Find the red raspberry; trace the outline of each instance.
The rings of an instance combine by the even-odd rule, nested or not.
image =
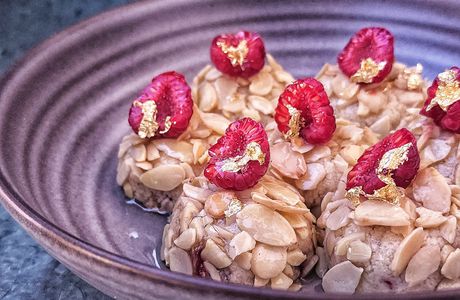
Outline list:
[[[356,187],[361,187],[365,193],[370,194],[387,185],[378,178],[378,170],[380,162],[383,156],[389,151],[396,148],[402,147],[410,143],[407,152],[407,159],[401,161],[395,170],[386,170],[388,171],[397,187],[407,188],[418,171],[420,163],[420,159],[417,147],[417,143],[413,134],[405,128],[403,128],[386,137],[375,145],[367,149],[359,159],[357,163],[348,174],[346,190]]]
[[[268,138],[262,124],[249,118],[243,118],[230,124],[225,133],[208,151],[211,158],[204,172],[204,174],[211,182],[224,189],[237,190],[244,190],[255,185],[258,181],[267,171],[270,159],[270,152]]]
[[[460,132],[460,69],[454,66],[445,72],[442,73],[437,76],[427,91],[428,96],[421,112],[422,115],[432,118],[437,125],[446,130],[459,134]]]
[[[394,39],[391,33],[384,28],[374,27],[364,28],[357,32],[349,41],[338,57],[338,64],[343,73],[350,77],[353,82],[362,83],[377,83],[383,81],[391,71],[394,59]]]
[[[256,74],[263,68],[265,61],[265,50],[264,43],[259,34],[245,31],[241,31],[235,34],[223,34],[218,36],[213,39],[210,50],[211,59],[216,68],[223,73],[234,77],[238,76],[248,78]]]
[[[331,138],[336,128],[334,112],[323,86],[320,82],[313,78],[307,78],[298,80],[287,86],[282,94],[280,95],[277,107],[275,111],[275,119],[278,125],[278,129],[287,136],[294,137],[299,135],[310,144],[319,144],[328,142]]]
[[[193,101],[191,95],[191,90],[186,81],[183,75],[173,71],[169,71],[161,74],[153,78],[151,83],[145,88],[140,97],[135,100],[130,108],[128,121],[134,132],[143,138],[172,138],[177,137],[186,130],[193,112]]]

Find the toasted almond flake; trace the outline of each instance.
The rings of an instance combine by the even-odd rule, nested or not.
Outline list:
[[[126,161],[121,161],[117,169],[117,176],[116,178],[117,184],[121,186],[127,180],[130,173],[130,168]]]
[[[390,131],[392,129],[390,116],[385,115],[387,116],[383,116],[373,123],[370,127],[370,129],[376,133],[380,134],[382,136],[387,135]]]
[[[280,213],[289,223],[294,229],[305,227],[309,226],[308,225],[308,219],[302,215],[300,214],[284,212],[280,212]]]
[[[435,272],[439,267],[441,259],[441,255],[439,246],[435,245],[428,245],[421,248],[417,252],[411,259],[408,264],[406,269],[405,276],[405,281],[411,286],[415,285],[422,282],[428,278],[428,276]]]
[[[456,238],[457,228],[457,218],[454,216],[448,216],[446,221],[440,226],[439,230],[442,237],[448,242],[452,244],[453,244]]]
[[[184,141],[180,141],[173,139],[159,139],[152,142],[156,147],[159,151],[163,152],[170,157],[177,159],[181,161],[189,164],[193,163],[193,148],[192,144]]]
[[[301,197],[296,190],[289,189],[284,182],[281,182],[274,179],[270,179],[266,176],[260,183],[264,189],[266,189],[267,196],[271,197],[273,199],[280,200],[284,202],[289,205],[293,206],[302,201],[302,197]]]
[[[161,245],[160,252],[160,259],[164,261],[166,261],[166,253],[169,249],[166,248],[166,237],[168,230],[169,232],[170,224],[166,224],[163,230]]]
[[[205,82],[199,87],[198,92],[198,105],[201,110],[205,112],[209,112],[213,110],[217,105],[217,97],[216,92],[212,85],[207,82]]]
[[[180,213],[179,223],[180,227],[180,232],[183,232],[188,229],[190,224],[194,217],[198,214],[199,210],[198,209],[194,204],[188,201],[187,200],[184,207]]]
[[[127,182],[126,181],[123,185],[123,190],[125,195],[129,198],[134,198],[133,190],[131,184]]]
[[[356,232],[344,236],[344,237],[337,241],[336,245],[335,246],[335,255],[339,256],[343,256],[346,255],[350,244],[351,243],[358,240],[360,241],[364,241],[365,239],[365,233],[363,232]]]
[[[332,81],[332,87],[333,93],[339,97],[342,97],[344,92],[350,84],[351,83],[348,79],[347,77],[346,77],[342,74],[336,74],[338,75],[334,77]]]
[[[328,269],[328,258],[325,249],[322,247],[316,247],[316,254],[318,257],[318,261],[315,267],[315,271],[318,276],[318,277],[323,278]]]
[[[277,200],[272,199],[260,193],[254,192],[252,193],[251,194],[252,200],[267,207],[283,212],[288,212],[292,213],[305,214],[310,212],[311,211],[307,208],[303,208],[295,206],[291,206],[287,204],[283,201]]]
[[[238,86],[237,82],[233,79],[225,76],[226,77],[221,77],[216,80],[214,84],[214,86],[216,90],[220,105],[219,108],[223,108],[222,107],[225,103],[230,102],[231,99],[235,94],[238,88]]]
[[[205,80],[209,81],[213,81],[217,79],[222,76],[222,73],[215,68],[212,67],[206,74],[205,79]]]
[[[204,260],[203,265],[208,273],[209,273],[210,277],[215,281],[219,281],[219,282],[223,279],[221,279],[219,271],[210,263]]]
[[[272,89],[274,81],[273,77],[268,73],[264,72],[259,72],[254,76],[249,79],[252,82],[249,86],[249,91],[254,94],[262,96],[267,95]]]
[[[201,218],[196,217],[191,220],[189,224],[189,228],[194,229],[196,234],[196,241],[198,242],[202,240],[204,236],[205,232],[203,223]]]
[[[296,249],[287,252],[287,262],[292,266],[298,266],[302,264],[306,259],[307,257],[300,249],[296,248]]]
[[[205,226],[205,231],[208,236],[213,237],[217,237],[222,241],[224,240],[229,241],[233,239],[234,238],[234,234],[231,232],[218,225],[212,224],[212,223]]]
[[[445,276],[447,278],[452,280],[459,279],[460,275],[460,250],[458,247],[457,249],[451,253],[450,253],[441,269],[441,274]]]
[[[205,209],[206,211],[211,217],[216,218],[221,218],[225,216],[225,211],[227,210],[230,203],[235,197],[235,194],[231,192],[217,192],[208,196],[205,203]]]
[[[144,161],[143,162],[139,162],[135,163],[136,166],[141,169],[144,170],[148,171],[149,170],[153,168],[153,166],[150,162]]]
[[[222,135],[226,132],[225,131],[230,123],[230,121],[222,115],[214,113],[207,113],[201,112],[203,113],[200,113],[203,123],[208,127],[217,133],[221,135]]]
[[[320,258],[316,255],[313,255],[310,259],[304,262],[302,271],[300,277],[302,277],[302,278],[308,275],[313,269],[317,263],[319,259]]]
[[[331,230],[337,230],[345,226],[349,223],[350,219],[349,220],[349,215],[351,211],[348,207],[344,206],[341,206],[338,208],[330,214],[326,221],[326,227],[330,229]]]
[[[289,84],[293,82],[295,80],[292,75],[287,72],[283,70],[280,70],[275,72],[274,71],[274,75],[277,81],[284,84]]]
[[[286,290],[290,287],[293,282],[293,280],[283,273],[280,273],[279,275],[271,279],[271,288],[276,289]]]
[[[282,66],[275,60],[271,54],[267,54],[266,56],[269,66],[271,66],[274,71],[276,71],[283,70]]]
[[[257,276],[255,276],[254,279],[254,284],[253,282],[254,287],[262,287],[266,286],[269,283],[270,279],[264,279]]]
[[[440,291],[447,290],[456,289],[460,289],[460,279],[452,280],[445,278],[439,283],[439,284],[436,289],[436,290]]]
[[[402,240],[395,253],[393,259],[391,263],[390,268],[396,276],[399,276],[406,267],[412,257],[420,248],[424,242],[426,234],[423,230],[423,228],[419,227],[414,230],[407,236]]]
[[[322,282],[322,287],[326,293],[334,293],[353,294],[355,291],[358,285],[362,275],[363,269],[355,266],[349,261],[345,261],[338,264],[331,268],[324,276]]]
[[[355,209],[354,216],[354,222],[361,226],[372,226],[376,225],[385,226],[405,226],[410,225],[410,217],[401,207],[393,205],[389,203],[384,201],[374,200],[368,200],[363,202]]]
[[[243,231],[234,236],[232,240],[230,241],[229,246],[228,253],[230,257],[230,258],[235,259],[235,257],[245,252],[250,251],[255,248],[256,242],[247,232]]]
[[[285,267],[287,259],[287,253],[285,247],[277,247],[264,244],[258,242],[256,246],[252,251],[251,270],[256,276],[265,279],[269,279],[275,277],[281,273]]]
[[[256,241],[270,245],[277,246],[288,246],[295,243],[297,240],[294,230],[287,221],[278,213],[260,204],[247,204],[237,215],[237,223],[240,229],[249,233]]]
[[[286,142],[282,142],[276,144],[272,146],[270,150],[271,158],[271,162],[272,166],[285,176],[296,179],[298,179],[305,174],[307,170],[307,166],[305,162],[304,158],[302,154],[292,150],[290,143]]]
[[[229,266],[232,262],[232,261],[227,255],[212,239],[208,239],[204,248],[201,253],[201,255],[202,259],[209,262],[213,265],[218,269],[221,269]]]
[[[420,151],[421,164],[420,167],[422,169],[427,167],[433,164],[446,158],[449,153],[450,153],[451,149],[451,145],[448,141],[442,140],[430,140],[427,144],[423,151]]]
[[[246,108],[246,104],[245,95],[241,94],[237,92],[231,99],[222,105],[222,108],[224,112],[236,113],[240,113]]]
[[[417,207],[416,210],[419,216],[415,221],[415,225],[418,227],[430,228],[434,228],[439,226],[447,220],[448,219],[444,216],[443,216],[441,212],[430,210],[423,207]]]
[[[203,203],[205,203],[206,199],[212,195],[213,193],[211,190],[195,186],[189,183],[184,183],[183,188],[184,195],[191,198],[195,199]]]
[[[310,151],[306,154],[305,153],[304,158],[307,163],[316,162],[321,159],[324,158],[329,158],[331,155],[331,150],[328,146],[322,145],[317,145]]]
[[[188,229],[181,233],[178,238],[174,240],[174,244],[178,247],[184,250],[190,250],[193,245],[195,244],[196,240],[196,230],[192,228],[188,228]]]
[[[365,243],[364,243],[360,240],[355,240],[350,243],[347,253],[347,259],[353,263],[360,264],[364,264],[368,262],[370,260],[372,253],[371,247]]]
[[[340,152],[340,154],[345,160],[348,164],[352,166],[355,165],[360,156],[362,155],[365,149],[364,147],[356,145],[346,145]]]
[[[147,154],[145,145],[141,144],[134,146],[129,150],[129,152],[130,156],[137,162],[142,162],[146,160],[147,158],[146,154]]]
[[[160,165],[148,171],[141,175],[139,179],[143,184],[149,188],[156,190],[163,191],[170,191],[177,187],[182,183],[185,178],[185,172],[183,168],[178,165]]]
[[[274,113],[274,108],[270,101],[263,97],[254,95],[252,95],[247,98],[252,107],[260,112],[265,115],[270,115]]]
[[[323,212],[326,208],[327,206],[331,201],[334,194],[333,192],[328,192],[324,197],[322,201],[321,202],[321,212]]]
[[[413,193],[415,201],[422,203],[425,208],[444,213],[448,212],[451,204],[451,190],[445,179],[435,168],[430,167],[419,171],[413,183]]]
[[[441,263],[444,264],[447,259],[447,258],[450,254],[451,253],[455,250],[455,248],[448,244],[445,244],[441,249]]]
[[[244,252],[237,256],[234,260],[242,269],[246,270],[250,270],[251,266],[252,254],[251,252]]]
[[[309,163],[307,166],[307,171],[304,176],[294,182],[299,189],[304,190],[312,190],[316,188],[317,188],[318,184],[326,177],[326,171],[322,164],[318,163]]]
[[[182,274],[192,275],[193,271],[191,259],[187,252],[177,247],[173,247],[168,251],[169,255],[169,266],[171,270],[171,271],[175,272],[184,273]]]
[[[295,274],[294,271],[293,267],[291,265],[287,264],[286,263],[285,269],[284,267],[283,273],[289,277],[289,278],[294,279]]]
[[[358,100],[360,104],[364,104],[369,109],[371,113],[379,113],[384,108],[387,103],[388,100],[386,95],[382,92],[377,92],[373,90],[371,91],[367,91],[363,89],[361,89],[357,95]]]
[[[199,158],[204,154],[207,149],[207,146],[203,140],[197,139],[193,139],[190,141],[192,144],[193,162],[195,164],[197,163]]]

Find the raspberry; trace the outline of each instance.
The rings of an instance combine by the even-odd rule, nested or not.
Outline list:
[[[381,180],[386,176],[390,176],[395,185],[406,189],[418,172],[420,161],[416,140],[413,134],[405,128],[403,128],[386,137],[375,145],[367,149],[359,159],[356,164],[348,174],[346,190],[357,187],[361,187],[364,192],[371,195],[373,192],[386,186],[388,183]],[[392,158],[388,155],[395,149],[400,150],[399,155],[393,152],[394,156]],[[384,168],[380,169],[383,161]],[[390,158],[387,161],[384,157]]]
[[[382,82],[391,71],[394,59],[394,39],[391,33],[384,28],[374,27],[369,28],[364,28],[357,32],[349,41],[338,57],[338,64],[343,73],[347,75],[353,82],[366,84]]]
[[[241,31],[235,34],[223,34],[218,36],[213,39],[210,50],[211,59],[216,68],[223,73],[235,77],[239,76],[241,77],[248,78],[256,74],[263,68],[265,61],[265,50],[264,43],[259,34],[245,31]]]
[[[275,119],[278,125],[278,129],[287,136],[291,137],[300,136],[309,143],[314,144],[318,144],[325,143],[331,139],[336,127],[334,114],[334,110],[331,106],[327,95],[322,84],[314,78],[307,78],[298,80],[287,86],[279,98],[278,104],[275,113]]]
[[[438,75],[430,86],[427,91],[428,96],[421,112],[422,115],[432,118],[437,125],[446,130],[456,133],[460,133],[460,71],[458,67],[451,67],[450,69]]]
[[[255,185],[258,181],[267,171],[270,159],[270,154],[268,138],[262,124],[249,118],[243,118],[230,124],[225,133],[208,151],[211,158],[204,172],[204,174],[211,182],[224,189],[237,190],[244,190]]]
[[[183,75],[173,71],[169,71],[161,74],[153,78],[151,83],[145,88],[141,95],[133,103],[130,109],[128,121],[134,132],[142,138],[172,138],[177,137],[186,130],[193,112],[193,103],[191,95],[191,90],[186,81]]]

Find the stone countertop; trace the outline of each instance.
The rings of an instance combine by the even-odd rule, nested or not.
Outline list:
[[[0,204],[0,299],[109,299],[109,298],[73,274],[65,267],[45,252],[9,215]],[[81,20],[118,5],[126,3],[130,0],[19,0],[0,0],[0,73],[5,72],[12,63],[19,58],[28,50],[45,38]]]

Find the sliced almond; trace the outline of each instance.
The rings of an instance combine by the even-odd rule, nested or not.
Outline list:
[[[348,164],[352,166],[355,165],[360,156],[362,155],[365,149],[361,146],[355,145],[347,145],[340,151],[340,155],[345,159]]]
[[[455,279],[459,279],[460,275],[460,250],[458,247],[457,249],[451,253],[450,253],[441,269],[441,274],[445,276],[446,278],[454,280]]]
[[[163,152],[167,155],[174,158],[186,163],[192,164],[194,159],[193,158],[193,148],[192,144],[184,141],[180,141],[173,139],[160,139],[152,141],[158,150]]]
[[[445,244],[441,249],[441,261],[443,265],[447,259],[447,258],[450,254],[451,253],[455,250],[455,248],[448,244]]]
[[[422,169],[427,167],[433,164],[446,158],[449,153],[450,153],[451,149],[451,145],[448,141],[444,140],[433,139],[430,140],[422,151],[420,151],[421,164],[420,168]]]
[[[388,134],[391,129],[391,121],[389,116],[383,116],[380,118],[371,125],[370,128],[373,131],[383,136],[387,134]]]
[[[445,240],[451,244],[453,244],[456,238],[457,230],[457,218],[454,216],[448,216],[446,221],[440,226],[439,230],[441,235]]]
[[[289,205],[293,206],[300,202],[304,201],[297,191],[289,188],[286,183],[272,179],[267,176],[260,183],[267,191],[267,195],[273,199],[280,200],[284,202]]]
[[[228,253],[231,259],[235,259],[235,257],[245,252],[250,251],[255,248],[256,242],[247,232],[243,231],[234,236],[232,240],[230,241],[229,246]]]
[[[372,226],[376,225],[385,226],[405,226],[410,225],[410,220],[409,216],[401,207],[393,205],[389,203],[384,201],[374,200],[368,200],[361,203],[355,210],[354,215],[354,219],[355,223],[361,226]]]
[[[185,274],[189,275],[193,275],[193,270],[191,258],[187,252],[177,247],[173,247],[168,251],[169,255],[169,266],[171,271]]]
[[[117,174],[116,178],[117,184],[121,186],[128,178],[130,173],[130,169],[129,164],[126,163],[126,161],[120,161],[119,165],[117,169]]]
[[[290,287],[293,282],[293,280],[289,277],[283,273],[280,273],[279,275],[271,279],[271,288],[276,289],[286,290]]]
[[[242,269],[246,270],[250,270],[251,267],[252,253],[248,252],[244,252],[237,256],[234,260]]]
[[[445,278],[439,283],[439,284],[436,289],[436,290],[440,291],[447,290],[456,289],[460,289],[460,279],[452,280]]]
[[[422,282],[428,278],[428,276],[435,272],[439,267],[441,260],[441,254],[439,246],[435,245],[427,245],[418,250],[416,254],[412,257],[407,266],[405,274],[405,281],[411,286],[415,285]]]
[[[322,164],[318,163],[311,163],[307,165],[307,170],[306,174],[299,179],[295,181],[296,186],[300,189],[303,190],[312,190],[318,187],[319,183],[326,177],[326,171]]]
[[[285,267],[287,260],[287,256],[286,247],[277,247],[258,243],[252,252],[251,269],[254,274],[258,277],[265,279],[269,279],[277,276],[282,272]]]
[[[430,167],[419,171],[413,183],[413,193],[415,201],[422,203],[424,207],[436,211],[443,213],[445,213],[449,211],[451,203],[451,190],[445,179],[435,168]]]
[[[147,153],[145,145],[141,144],[139,144],[137,145],[132,147],[129,151],[130,156],[137,162],[142,162],[146,160],[147,158]]]
[[[354,240],[356,241],[351,242],[348,249],[347,254],[347,259],[353,263],[362,264],[368,263],[371,257],[372,253],[371,247],[367,244],[359,240]]]
[[[174,240],[174,244],[178,247],[184,250],[190,250],[193,245],[195,244],[196,240],[196,230],[192,228],[188,228],[188,229],[181,233],[178,238]]]
[[[196,206],[192,203],[190,202],[186,202],[183,209],[180,212],[179,224],[180,226],[180,232],[183,232],[189,228],[189,225],[193,219],[198,213],[199,211]]]
[[[349,215],[351,211],[347,206],[340,206],[334,211],[330,214],[326,221],[326,227],[330,229],[331,230],[336,230],[343,227],[347,225],[350,221]]]
[[[344,236],[344,237],[337,241],[336,245],[335,246],[335,255],[342,256],[346,255],[348,249],[351,242],[359,240],[362,241],[366,240],[365,239],[365,233],[363,232],[356,232]]]
[[[251,193],[252,200],[258,203],[266,206],[275,210],[277,210],[283,212],[295,213],[302,214],[306,214],[310,212],[311,211],[307,208],[303,208],[295,206],[291,206],[287,204],[283,201],[275,200],[268,197],[263,194],[255,192]]]
[[[134,197],[133,189],[130,183],[128,182],[127,182],[123,184],[123,190],[125,195],[129,198],[134,198]]]
[[[208,239],[204,248],[201,253],[201,255],[202,259],[209,262],[213,265],[218,269],[220,269],[228,267],[232,262],[232,261],[228,256],[212,239]]]
[[[331,268],[324,276],[322,282],[322,287],[326,293],[334,293],[353,294],[355,291],[358,285],[362,275],[363,269],[355,266],[349,261],[345,261],[338,264]]]
[[[257,241],[275,246],[288,246],[295,243],[297,240],[294,230],[287,221],[278,213],[260,204],[247,204],[237,215],[237,223],[240,229],[247,232]]]
[[[254,94],[263,96],[268,94],[272,89],[274,81],[273,77],[268,73],[264,72],[259,72],[254,76],[250,78],[251,83],[249,87],[249,91]]]
[[[297,249],[292,250],[287,253],[287,262],[292,266],[298,266],[302,264],[306,259],[307,257],[300,249],[296,248]]]
[[[257,276],[255,276],[254,279],[254,284],[253,282],[254,287],[262,287],[266,286],[269,283],[270,279],[264,279]]]
[[[193,219],[192,219],[190,223],[189,224],[189,228],[195,229],[196,237],[196,241],[198,242],[202,240],[204,236],[205,231],[204,230],[204,226],[202,220],[203,219],[198,217]]]
[[[318,262],[319,258],[317,255],[313,255],[309,260],[305,261],[302,267],[303,267],[300,277],[302,277],[302,278],[308,275],[313,269]]]
[[[418,227],[430,228],[434,228],[439,226],[447,220],[447,217],[443,216],[441,212],[435,211],[421,207],[417,207],[416,210],[419,216],[415,221],[415,225]]]
[[[316,162],[323,158],[329,158],[331,155],[331,150],[328,146],[322,145],[316,145],[312,150],[307,153],[306,153],[304,157],[306,162],[309,163]]]
[[[297,229],[297,228],[301,228],[309,226],[309,224],[307,218],[306,218],[300,214],[283,212],[280,212],[281,215],[288,221],[292,228]]]
[[[207,198],[207,199],[205,203],[205,209],[208,214],[214,218],[221,218],[225,216],[225,211],[227,210],[230,203],[235,197],[234,193],[230,192],[217,192],[212,194]]]
[[[212,280],[219,281],[219,282],[222,280],[220,276],[220,274],[216,267],[210,263],[204,260],[203,265],[209,274]]]
[[[315,271],[318,276],[318,277],[323,278],[328,269],[328,258],[325,249],[322,247],[317,247],[316,250],[316,254],[318,257],[318,261],[315,267]]]
[[[216,92],[214,88],[210,83],[206,82],[205,82],[199,87],[198,92],[198,105],[201,110],[205,112],[209,112],[213,110],[217,105],[217,101],[218,103]]]
[[[272,166],[285,176],[296,179],[298,179],[305,174],[307,170],[307,166],[305,162],[304,158],[302,154],[292,150],[290,143],[286,142],[281,142],[272,146],[270,150],[271,158],[271,162]]]
[[[238,84],[237,83],[234,79],[225,76],[217,79],[214,84],[220,104],[221,109],[223,104],[229,102],[236,92],[238,88]]]
[[[395,253],[393,259],[391,263],[390,268],[396,276],[399,276],[406,267],[412,257],[420,248],[424,242],[426,234],[423,230],[423,228],[419,227],[414,230],[407,236],[402,240]]]
[[[254,95],[250,95],[252,96],[248,96],[248,100],[252,107],[260,112],[265,115],[270,115],[274,113],[274,109],[273,106],[270,101],[263,97]]]
[[[139,179],[143,184],[149,188],[156,190],[163,191],[170,191],[176,188],[182,183],[185,178],[185,172],[183,168],[178,165],[160,165],[148,171],[141,175]]]
[[[206,126],[214,131],[219,134],[222,135],[226,132],[225,131],[230,123],[230,121],[222,115],[214,113],[204,113],[204,112],[200,114],[200,115],[203,122]]]
[[[184,183],[183,188],[184,195],[191,198],[195,199],[203,203],[214,193],[211,190],[195,186],[189,183]]]

